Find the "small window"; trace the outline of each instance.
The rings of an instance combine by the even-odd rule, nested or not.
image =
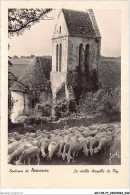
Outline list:
[[[59,33],[61,33],[61,25],[59,28]]]
[[[58,71],[58,43],[56,46],[56,71]]]
[[[59,50],[60,48],[59,55],[59,72],[61,72],[62,59],[62,44],[60,42],[60,46]]]

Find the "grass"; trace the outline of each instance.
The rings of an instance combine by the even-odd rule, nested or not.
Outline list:
[[[17,58],[11,58],[11,61],[13,65],[28,65],[33,59]]]
[[[18,78],[26,71],[26,69],[30,63],[31,63],[33,59],[29,59],[19,58],[13,58],[11,59],[12,65],[12,67],[10,67],[10,71]]]
[[[121,59],[119,58],[102,57],[101,57],[101,61],[99,66],[98,69],[99,76],[99,80],[104,88],[120,88],[121,86]]]

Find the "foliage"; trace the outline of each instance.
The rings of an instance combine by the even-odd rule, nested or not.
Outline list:
[[[98,91],[99,85],[97,71],[94,69],[88,72],[88,71],[83,72],[78,68],[80,67],[75,67],[77,68],[73,71],[69,71],[67,75],[67,86],[70,91],[71,87],[73,90],[74,96],[77,103],[78,103],[80,98],[82,94],[84,94],[89,91],[94,91],[94,93],[97,89]]]
[[[16,55],[14,55],[13,58],[20,58]]]
[[[29,117],[31,117],[29,116],[36,118],[34,119],[41,117],[49,117],[51,114],[51,107],[53,107],[49,104],[45,104],[45,105],[38,103],[37,103],[34,108],[29,109],[29,110],[24,112],[24,116],[25,115]]]
[[[40,104],[36,104],[34,111],[34,114],[36,117],[49,116],[51,115],[50,111],[51,113],[51,105],[48,104],[44,105]]]
[[[29,126],[30,125],[32,125],[35,121],[35,117],[31,116],[29,116],[29,117],[25,119],[24,123]]]
[[[49,82],[50,78],[50,73],[52,69],[52,60],[46,57],[36,57],[36,63],[40,71],[44,74],[45,77]]]
[[[8,31],[9,37],[13,36],[14,34],[19,35],[23,33],[26,29],[30,29],[32,25],[40,21],[40,20],[47,19],[53,19],[51,18],[50,18],[46,15],[53,9],[8,9]]]
[[[35,132],[38,126],[41,127],[43,127],[44,124],[49,124],[51,122],[51,118],[49,117],[38,117],[31,116],[27,117],[24,121],[24,130],[27,132]]]
[[[107,91],[103,89],[98,90],[96,93],[90,92],[89,91],[86,95],[86,97],[82,97],[80,101],[79,109],[79,113],[82,115],[86,115],[97,114],[101,113],[102,114],[109,115],[113,115],[117,114],[120,115],[120,100],[121,98],[120,93],[120,89],[116,88],[117,89],[110,89]]]
[[[77,105],[75,99],[71,99],[67,101],[68,100],[63,99],[62,100],[55,104],[55,113],[57,118],[61,118],[69,116],[73,115],[72,114],[77,112]]]
[[[101,59],[98,69],[99,76],[99,80],[101,83],[103,88],[107,89],[106,90],[110,88],[117,88],[121,87],[121,60],[120,58],[116,58],[104,57],[106,58]]]

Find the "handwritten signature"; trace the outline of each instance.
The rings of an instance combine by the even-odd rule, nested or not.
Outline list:
[[[117,158],[120,159],[120,155],[119,151],[114,152],[116,153],[110,153],[109,161],[111,165],[112,164],[112,160],[113,158]]]

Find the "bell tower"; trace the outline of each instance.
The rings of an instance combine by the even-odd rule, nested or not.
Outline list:
[[[52,64],[51,79],[53,98],[53,102],[57,102],[56,101],[61,98],[59,97],[67,99],[68,97],[68,93],[66,85],[67,70],[68,60],[68,31],[67,26],[65,22],[64,14],[63,14],[62,10],[60,10],[55,27],[53,36],[52,41]]]
[[[69,100],[71,94],[73,94],[73,86],[69,86],[69,90],[68,91],[67,80],[68,73],[72,73],[79,68],[83,73],[88,72],[88,76],[93,72],[98,72],[98,68],[100,56],[101,37],[96,21],[93,10],[91,8],[85,12],[66,9],[60,9],[59,13],[55,27],[53,36],[52,41],[52,63],[51,80],[53,100],[53,103],[63,98]],[[86,80],[81,78],[82,85],[85,86],[87,85]],[[89,80],[89,77],[86,79]]]

